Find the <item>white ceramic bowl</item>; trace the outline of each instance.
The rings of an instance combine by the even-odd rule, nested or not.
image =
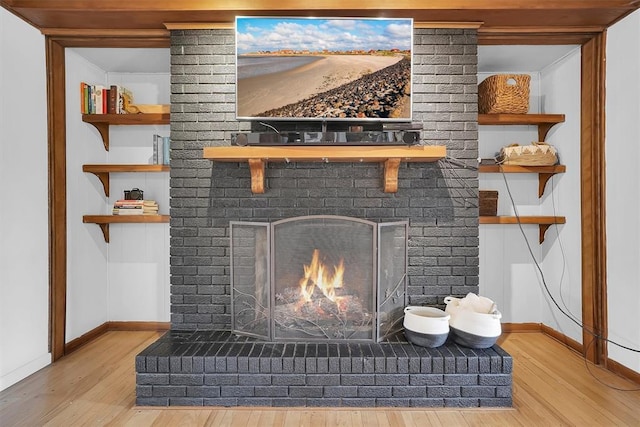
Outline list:
[[[404,310],[404,334],[408,341],[416,345],[426,347],[438,347],[444,344],[449,334],[449,325],[450,315],[439,309],[434,307],[407,306]]]

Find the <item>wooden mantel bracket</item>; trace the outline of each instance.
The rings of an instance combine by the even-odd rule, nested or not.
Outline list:
[[[398,190],[398,171],[401,159],[399,158],[389,158],[384,163],[384,193],[396,193]]]
[[[251,189],[252,193],[257,194],[263,194],[265,191],[264,179],[265,171],[265,161],[262,159],[248,159],[249,166],[251,175]]]

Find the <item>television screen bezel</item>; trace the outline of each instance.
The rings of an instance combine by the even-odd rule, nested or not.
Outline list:
[[[270,122],[274,121],[281,122],[350,122],[375,123],[387,123],[391,122],[400,123],[404,123],[411,122],[413,117],[413,96],[414,84],[413,80],[414,58],[414,19],[409,17],[337,17],[333,16],[319,17],[275,16],[236,16],[234,28],[235,58],[235,116],[237,121],[264,122]],[[253,19],[278,20],[282,21],[293,20],[299,21],[304,20],[314,21],[331,20],[383,21],[396,21],[405,22],[410,25],[410,77],[409,84],[410,88],[409,93],[409,117],[348,117],[344,118],[326,117],[296,117],[292,116],[284,117],[258,116],[240,116],[238,112],[239,111],[238,92],[238,38],[239,34],[238,27],[238,20]]]

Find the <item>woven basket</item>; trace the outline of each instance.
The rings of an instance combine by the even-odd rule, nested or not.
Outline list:
[[[479,114],[497,114],[501,113],[526,114],[529,110],[530,76],[525,74],[501,74],[490,76],[480,83],[478,88]]]
[[[498,163],[505,165],[532,166],[548,166],[555,165],[558,161],[557,152],[555,148],[543,142],[534,142],[529,145],[522,146],[517,144],[513,144],[502,148],[497,158]]]

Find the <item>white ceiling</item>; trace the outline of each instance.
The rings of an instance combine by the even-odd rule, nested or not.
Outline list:
[[[537,46],[520,45],[516,46],[478,46],[478,72],[483,73],[516,72],[537,72],[561,59],[574,50],[580,47],[576,45],[551,45]],[[77,53],[106,72],[147,73],[170,73],[170,50],[166,48],[145,49],[141,48],[73,48]]]

